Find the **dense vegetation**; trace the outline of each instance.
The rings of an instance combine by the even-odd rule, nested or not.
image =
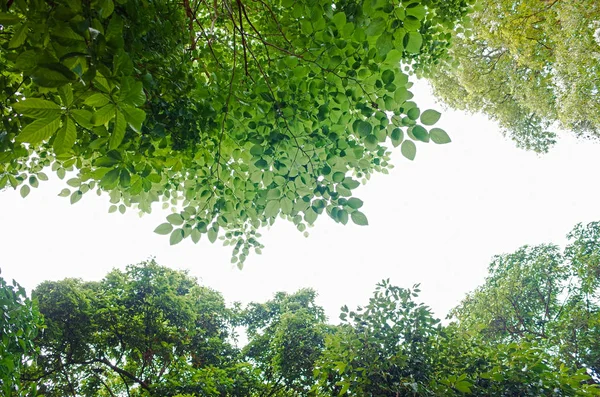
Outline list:
[[[504,130],[520,147],[545,153],[555,143],[558,131],[568,131],[583,139],[600,137],[600,3],[595,0],[564,1],[560,0],[478,0],[465,27],[453,30],[450,56],[426,74],[433,86],[435,95],[451,107],[476,112],[482,112],[498,122]]]
[[[342,307],[339,325],[327,324],[323,309],[315,302],[316,292],[306,289],[292,294],[278,293],[268,302],[227,306],[220,293],[200,285],[185,272],[170,270],[151,261],[110,272],[100,281],[90,282],[74,279],[46,281],[33,290],[34,306],[17,293],[8,298],[15,308],[12,327],[2,326],[2,349],[12,352],[2,360],[1,383],[7,395],[34,395],[25,391],[37,388],[39,395],[49,396],[354,396],[455,395],[538,396],[542,395],[571,396],[600,395],[597,383],[600,373],[600,221],[585,226],[577,225],[569,235],[569,243],[563,251],[551,244],[521,248],[513,253],[493,258],[485,284],[467,296],[453,311],[449,323],[443,326],[426,305],[418,302],[418,285],[406,290],[383,280],[365,306],[352,310]],[[241,348],[236,342],[242,329],[247,341]],[[40,329],[38,310],[45,324]]]
[[[523,147],[544,153],[555,141],[556,129],[567,129],[582,137],[600,136],[598,1],[505,0],[255,0],[251,1],[157,0],[0,0],[0,190],[12,186],[24,197],[53,171],[69,185],[59,193],[75,204],[90,190],[110,195],[110,213],[134,208],[146,214],[158,203],[173,212],[154,230],[176,244],[188,237],[197,243],[203,235],[233,247],[233,262],[241,265],[252,250],[260,252],[259,229],[283,217],[304,233],[324,212],[338,223],[369,224],[353,191],[377,172],[388,172],[392,146],[410,161],[416,157],[417,143],[449,143],[450,137],[436,125],[441,113],[419,108],[410,91],[409,73],[429,78],[437,96],[453,107],[486,113]],[[203,286],[185,272],[171,270],[150,261],[111,272],[100,281],[65,280],[43,282],[28,299],[23,288],[0,279],[0,391],[7,396],[252,396],[256,397],[441,395],[570,396],[600,395],[600,222],[575,226],[564,251],[549,243],[493,258],[486,281],[453,310],[446,325],[418,300],[419,287],[401,288],[382,281],[365,307],[341,309],[340,324],[329,324],[312,290],[276,294],[270,302],[228,306],[219,292]]]
[[[0,2],[0,115],[0,188],[12,186],[24,196],[49,176],[43,170],[50,167],[61,179],[74,170],[61,194],[76,204],[87,191],[109,192],[112,211],[125,211],[128,206],[147,213],[157,201],[174,211],[155,232],[168,235],[173,245],[190,236],[195,243],[205,234],[212,242],[220,235],[226,244],[233,246],[233,260],[242,263],[251,250],[260,250],[258,229],[281,217],[292,221],[302,233],[324,212],[339,223],[368,224],[360,199],[353,197],[351,192],[375,172],[386,172],[390,167],[390,148],[400,146],[400,152],[410,160],[415,158],[418,142],[448,143],[450,139],[442,129],[430,128],[441,116],[436,110],[421,110],[412,99],[406,70],[426,69],[446,54],[451,31],[468,11],[467,1],[414,0],[397,3],[387,0],[361,2],[321,0],[275,1],[192,1],[98,0],[16,1]]]

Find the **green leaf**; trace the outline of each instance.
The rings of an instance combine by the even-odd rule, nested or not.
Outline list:
[[[388,70],[383,71],[382,75],[381,76],[383,83],[387,85],[393,82],[395,78],[395,75],[393,71],[388,69]]]
[[[183,229],[178,228],[178,229],[173,230],[170,236],[170,245],[175,245],[182,241],[184,237],[184,233]]]
[[[337,183],[341,183],[345,178],[345,173],[339,172],[335,172],[332,176],[332,180]]]
[[[433,142],[437,144],[443,144],[450,143],[451,141],[450,137],[448,135],[443,129],[438,128],[434,128],[430,130],[430,137]]]
[[[194,228],[191,233],[191,238],[194,244],[197,244],[200,240],[202,235],[201,231],[196,228]]]
[[[337,220],[344,225],[346,225],[348,221],[348,212],[344,209],[340,209],[337,213]]]
[[[395,147],[399,146],[402,142],[404,137],[404,135],[403,131],[399,128],[394,128],[392,132],[390,138],[391,136],[393,146]]]
[[[92,106],[98,108],[102,107],[106,105],[110,102],[110,98],[104,94],[102,93],[94,93],[88,97],[84,100],[84,104],[88,106]]]
[[[255,144],[255,145],[251,147],[250,152],[253,156],[260,156],[263,154],[264,150],[262,146],[257,144]]]
[[[16,48],[22,45],[25,41],[27,37],[28,29],[28,28],[27,24],[21,24],[20,26],[15,28],[15,31],[10,41],[9,40],[8,48]]]
[[[72,103],[74,98],[73,97],[73,91],[70,85],[64,85],[59,88],[58,91],[64,106],[70,106]]]
[[[410,160],[414,160],[414,159],[416,155],[416,146],[414,142],[409,140],[406,140],[402,143],[401,148],[401,152],[403,156]]]
[[[338,30],[342,29],[346,23],[346,16],[344,12],[338,12],[333,16],[332,21]]]
[[[91,129],[94,126],[91,122],[92,114],[91,112],[83,109],[75,109],[70,111],[70,114],[73,119],[80,125],[85,128]]]
[[[355,211],[350,214],[352,220],[355,224],[360,226],[364,226],[368,225],[368,221],[367,217],[361,212],[359,211]]]
[[[58,195],[58,196],[63,197],[68,197],[71,193],[69,189],[67,188],[65,188],[61,190],[61,191]]]
[[[275,199],[274,199],[267,202],[264,213],[265,217],[270,218],[276,217],[278,215],[280,208],[279,200]]]
[[[208,238],[211,243],[214,243],[216,240],[218,235],[218,231],[213,228],[210,228],[207,233]]]
[[[283,197],[280,201],[279,204],[283,213],[286,214],[291,214],[293,209],[293,202],[288,198],[287,197]]]
[[[141,109],[136,108],[127,106],[122,106],[121,109],[124,115],[127,122],[133,130],[137,132],[141,132],[142,125],[146,117],[146,113]]]
[[[434,124],[440,119],[441,113],[438,112],[434,110],[428,109],[423,112],[420,119],[422,124],[427,125],[429,126]]]
[[[16,138],[16,142],[24,142],[32,144],[37,144],[50,138],[60,126],[60,117],[58,116],[36,120],[24,127]]]
[[[142,106],[146,101],[146,97],[143,88],[142,82],[137,81],[133,83],[128,83],[121,87],[122,90],[118,101],[124,105],[135,106]]]
[[[421,4],[415,3],[411,3],[406,9],[406,15],[410,15],[415,17],[420,20],[424,19],[426,14],[426,10],[424,6]]]
[[[360,199],[352,197],[353,198],[348,199],[347,201],[347,205],[352,208],[354,209],[358,209],[362,207],[363,205],[363,201]]]
[[[365,121],[361,120],[356,123],[356,125],[355,132],[359,134],[361,137],[365,137],[369,135],[372,131],[372,127],[370,123],[369,123]]]
[[[342,183],[342,185],[348,189],[352,190],[360,186],[360,182],[355,180],[354,179],[350,177],[346,177]]]
[[[104,106],[97,110],[92,116],[91,121],[94,126],[98,126],[105,125],[109,121],[115,116],[115,107],[112,103]]]
[[[23,185],[20,190],[20,194],[22,198],[24,198],[29,194],[31,190],[29,186],[27,185]]]
[[[78,178],[70,178],[66,183],[70,186],[79,188],[77,187],[81,186],[81,180]]]
[[[155,231],[153,232],[161,235],[166,235],[170,233],[173,229],[173,227],[171,223],[165,222],[167,223],[163,223],[156,227]]]
[[[429,140],[429,135],[426,129],[423,127],[419,125],[415,125],[412,129],[411,131],[415,138],[423,142],[428,142]]]
[[[12,25],[16,24],[20,22],[20,17],[14,14],[4,13],[0,13],[0,24],[6,26]]]
[[[71,204],[74,204],[78,202],[82,198],[83,194],[79,189],[71,194],[70,201]]]
[[[422,45],[423,41],[421,34],[417,32],[410,32],[404,37],[408,37],[407,42],[405,46],[407,52],[415,54],[419,53]]]
[[[471,391],[470,387],[473,385],[470,382],[463,380],[458,382],[453,386],[460,392],[465,393],[470,393]]]
[[[32,187],[37,188],[39,186],[39,182],[35,175],[31,175],[29,178],[29,183],[31,186]]]
[[[77,133],[75,123],[72,119],[66,118],[65,122],[58,132],[54,140],[53,147],[56,153],[59,154],[65,153],[71,149],[75,143],[77,137]]]
[[[370,134],[364,139],[364,143],[366,148],[373,151],[377,150],[379,142],[377,138],[374,134]]]
[[[61,113],[61,107],[55,103],[50,101],[45,100],[38,98],[29,98],[22,101],[13,104],[12,107],[19,113],[25,116],[38,119],[42,118],[46,118],[55,117]]]
[[[106,19],[107,18],[113,13],[114,9],[114,4],[112,0],[101,0],[100,3],[101,10],[101,14],[102,18]]]
[[[305,211],[304,220],[308,223],[312,225],[315,221],[317,219],[318,215],[313,209],[310,208]]]
[[[170,224],[177,225],[181,225],[184,223],[184,219],[181,214],[175,213],[167,216],[167,218],[166,218]]]
[[[118,148],[124,138],[127,124],[124,116],[117,108],[115,115],[115,119],[112,133],[109,140],[109,149],[112,150]]]
[[[112,189],[112,188],[116,187],[120,174],[120,170],[117,168],[115,168],[106,173],[102,178],[100,182],[102,186],[103,186],[108,189]]]
[[[38,67],[31,75],[32,80],[38,85],[42,87],[56,88],[67,84],[76,78],[75,74],[63,65],[61,64],[56,63],[52,64],[46,64],[42,67]]]
[[[420,113],[420,109],[417,107],[412,107],[406,113],[409,118],[413,120],[417,120],[419,117]]]

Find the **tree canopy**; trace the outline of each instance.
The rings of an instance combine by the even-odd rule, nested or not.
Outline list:
[[[39,310],[32,300],[27,298],[25,289],[14,281],[9,284],[0,276],[0,390],[4,396],[23,395],[29,391],[35,389],[35,385],[24,386],[20,378],[27,361],[31,357],[35,355],[36,349],[34,341],[43,323]]]
[[[544,153],[556,142],[556,134],[559,130],[570,131],[581,138],[598,138],[600,134],[600,98],[599,94],[600,66],[598,59],[600,52],[600,5],[594,0],[563,1],[559,0],[479,0],[465,24],[452,32],[452,45],[447,58],[425,73],[432,85],[436,96],[451,107],[476,112],[482,112],[498,122],[503,129],[520,147]]]
[[[2,328],[2,342],[8,339],[11,353],[0,362],[2,385],[10,384],[8,396],[35,395],[20,391],[36,389],[43,396],[144,396],[213,397],[388,396],[408,395],[437,396],[541,396],[599,396],[600,318],[600,221],[575,226],[563,251],[551,244],[520,248],[514,252],[493,258],[487,280],[454,309],[444,324],[418,298],[420,287],[400,288],[385,280],[378,284],[372,298],[363,306],[355,308],[341,307],[338,325],[329,324],[313,290],[303,289],[293,293],[279,292],[269,301],[227,305],[220,293],[201,285],[186,272],[167,269],[152,260],[108,273],[101,281],[87,282],[76,279],[43,282],[31,293],[42,316],[32,314],[32,309],[20,310],[10,317],[14,325]],[[45,321],[40,333],[40,316]]]
[[[416,142],[448,143],[450,139],[444,130],[432,127],[441,115],[435,110],[422,110],[412,101],[411,84],[401,66],[411,69],[426,68],[448,52],[450,33],[468,10],[467,1],[407,0],[398,3],[385,0],[352,1],[308,0],[217,1],[73,0],[44,1],[11,0],[0,3],[0,110],[3,122],[0,131],[0,187],[11,186],[25,196],[48,177],[44,170],[49,167],[69,185],[60,194],[76,204],[87,191],[108,192],[112,205],[108,212],[125,212],[129,206],[148,213],[157,202],[174,211],[155,231],[169,236],[172,245],[189,236],[195,243],[205,234],[212,243],[220,236],[233,250],[233,261],[242,263],[252,249],[260,251],[258,229],[281,217],[291,220],[302,233],[324,212],[339,223],[368,224],[361,202],[351,192],[375,172],[386,172],[390,167],[390,143],[411,161],[416,156]]]

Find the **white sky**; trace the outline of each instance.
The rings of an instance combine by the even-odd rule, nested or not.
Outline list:
[[[370,226],[338,225],[323,215],[306,239],[292,225],[280,219],[273,228],[263,230],[263,255],[250,255],[242,272],[230,263],[231,248],[211,243],[205,238],[196,246],[189,239],[175,246],[169,246],[168,237],[152,233],[168,213],[157,207],[152,215],[139,218],[136,211],[108,214],[108,197],[89,193],[78,203],[71,207],[68,198],[57,197],[65,182],[52,177],[23,200],[17,191],[7,190],[0,194],[0,265],[4,279],[14,278],[29,290],[44,280],[58,280],[69,276],[98,281],[113,267],[121,268],[154,256],[159,264],[179,269],[189,269],[201,282],[221,292],[228,301],[265,301],[277,291],[292,292],[303,287],[314,287],[331,321],[336,323],[340,307],[345,304],[352,307],[366,303],[378,281],[387,277],[398,286],[408,287],[421,282],[422,298],[441,318],[484,279],[490,259],[495,254],[511,252],[522,245],[554,242],[563,245],[567,233],[576,223],[600,220],[599,187],[596,177],[600,164],[600,145],[565,137],[548,155],[541,156],[517,149],[499,133],[496,126],[482,117],[445,111],[438,125],[450,133],[453,143],[447,145],[419,144],[415,162],[404,159],[397,148],[393,156],[395,167],[389,175],[378,175],[355,193],[366,202],[363,208],[369,219]],[[421,109],[437,108],[423,84],[414,92]]]

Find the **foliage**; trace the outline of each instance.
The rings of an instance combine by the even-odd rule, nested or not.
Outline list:
[[[243,389],[248,368],[234,361],[235,349],[228,343],[230,314],[220,294],[207,288],[198,286],[195,280],[185,273],[164,268],[151,261],[128,267],[125,272],[114,270],[99,282],[87,282],[71,279],[55,282],[44,282],[34,290],[48,328],[37,338],[41,351],[34,367],[23,378],[39,384],[45,396],[86,395],[145,395],[168,396],[184,392],[218,396],[222,390]]]
[[[343,322],[335,334],[327,338],[325,349],[317,365],[315,389],[316,395],[381,396],[417,395],[422,396],[449,396],[472,395],[479,396],[600,395],[600,390],[596,386],[584,368],[572,369],[553,353],[553,347],[541,342],[524,340],[508,343],[494,341],[482,332],[465,330],[455,324],[441,326],[428,307],[412,300],[417,297],[418,288],[404,289],[393,286],[384,280],[377,288],[368,305],[350,312],[344,307],[340,317]]]
[[[464,28],[455,29],[452,34],[452,45],[447,60],[425,74],[433,86],[435,95],[451,107],[476,112],[482,112],[498,122],[503,129],[520,147],[545,153],[556,142],[556,130],[570,130],[580,137],[587,138],[600,136],[600,99],[599,95],[600,65],[597,58],[600,51],[600,4],[594,0],[563,1],[557,0],[540,1],[536,0],[479,0]]]
[[[495,257],[490,267],[490,273],[484,285],[468,296],[453,313],[462,329],[483,334],[492,341],[500,342],[533,340],[548,345],[560,358],[563,363],[574,369],[585,369],[597,378],[600,374],[600,320],[598,259],[600,255],[600,222],[593,222],[585,226],[578,224],[569,235],[570,242],[562,254],[555,245],[542,245],[534,247],[522,247],[514,253]]]
[[[588,275],[597,266],[600,223],[577,225],[571,234],[571,241],[563,256],[551,245],[523,249],[494,259],[488,281],[455,310],[455,322],[443,326],[427,306],[417,301],[419,288],[403,289],[385,280],[379,284],[367,305],[352,311],[343,306],[340,325],[327,325],[323,309],[316,302],[316,292],[306,288],[291,294],[280,292],[267,302],[227,308],[220,293],[197,284],[186,272],[160,267],[153,260],[108,273],[100,282],[89,282],[72,279],[44,282],[34,290],[46,327],[26,346],[36,346],[39,352],[16,350],[16,361],[30,364],[1,375],[26,387],[37,386],[42,396],[143,396],[210,397],[391,396],[409,395],[436,396],[517,396],[600,396],[597,380],[597,303],[587,284],[574,281],[563,291],[560,277],[566,271],[563,259],[567,258],[579,274]],[[235,346],[235,330],[245,333],[248,342],[241,350]],[[21,327],[35,332],[39,326],[39,317],[31,317]],[[536,302],[535,288],[550,297],[548,307]],[[572,298],[577,297],[574,304],[562,305],[562,312],[557,313],[555,306]],[[514,308],[506,299],[511,293],[520,300]],[[589,310],[582,313],[581,297],[588,297]],[[544,323],[546,311],[556,318]],[[506,326],[499,328],[501,314]]]
[[[319,363],[317,374],[319,381],[318,387],[323,395],[390,396],[415,394],[427,394],[431,371],[431,363],[432,349],[431,338],[436,332],[439,320],[435,319],[427,306],[415,303],[413,299],[419,291],[417,285],[412,290],[391,286],[387,280],[378,285],[368,305],[355,311],[348,311],[348,307],[343,307],[340,318],[343,322],[339,330],[334,336],[327,339],[326,349]]]
[[[308,289],[302,289],[293,294],[277,293],[273,299],[262,304],[252,303],[245,309],[242,316],[249,340],[242,353],[260,370],[263,380],[270,395],[293,396],[306,396],[313,383],[313,373],[314,365],[323,350],[325,336],[329,331],[324,323],[326,319],[322,308],[315,304],[316,293]]]
[[[205,234],[212,243],[220,236],[233,250],[233,261],[242,263],[251,249],[260,250],[258,229],[282,217],[292,221],[303,232],[324,212],[337,222],[367,225],[367,218],[360,210],[362,203],[351,192],[375,172],[386,172],[391,166],[387,141],[412,161],[416,153],[415,141],[445,143],[451,141],[443,129],[426,129],[438,120],[439,112],[422,112],[413,101],[407,76],[401,69],[401,62],[410,67],[425,69],[448,51],[450,33],[468,9],[464,1],[406,0],[400,4],[387,0],[350,1],[308,0],[215,1],[75,0],[10,0],[0,5],[0,71],[0,112],[4,121],[0,131],[0,186],[20,187],[22,197],[49,177],[42,171],[49,166],[63,179],[68,171],[77,171],[60,194],[75,204],[87,191],[109,192],[112,205],[108,212],[134,207],[148,213],[156,201],[175,211],[154,231],[168,235],[172,245],[189,236],[195,243]]]
[[[42,325],[42,319],[35,303],[27,297],[24,288],[14,281],[10,285],[0,276],[0,390],[5,397],[23,395],[28,392],[35,393],[36,385],[25,386],[20,382],[20,374],[27,365],[28,358],[35,357],[36,351],[33,341]]]

